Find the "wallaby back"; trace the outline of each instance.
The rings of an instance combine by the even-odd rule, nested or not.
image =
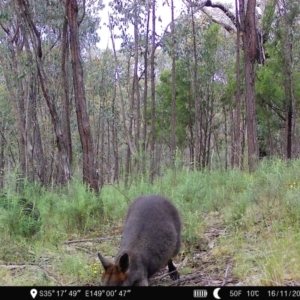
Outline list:
[[[102,277],[102,284],[108,286],[144,286],[148,285],[148,278],[161,268],[168,265],[171,278],[178,280],[179,276],[171,259],[179,253],[181,242],[181,223],[179,213],[171,201],[162,196],[156,195],[145,195],[137,198],[133,201],[128,210],[124,223],[123,230],[123,234],[119,251],[115,257],[114,264],[107,260],[99,253],[98,255],[105,271]]]

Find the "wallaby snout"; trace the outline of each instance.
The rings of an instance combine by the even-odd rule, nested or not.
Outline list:
[[[122,239],[119,251],[115,257],[114,264],[98,253],[99,258],[104,270],[102,278],[102,285],[107,286],[147,286],[150,277],[161,268],[167,265],[170,273],[170,277],[174,280],[179,279],[179,275],[171,259],[179,253],[181,242],[181,224],[179,212],[169,199],[158,195],[145,195],[137,198],[130,205],[124,222]]]

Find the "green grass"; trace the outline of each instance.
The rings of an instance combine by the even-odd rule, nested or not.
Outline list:
[[[11,185],[4,190],[0,199],[0,285],[99,285],[102,270],[96,252],[100,252],[111,259],[118,249],[122,228],[122,221],[130,201],[139,195],[152,193],[164,195],[171,198],[181,213],[183,225],[181,251],[175,262],[186,261],[182,268],[182,275],[194,272],[201,268],[201,272],[205,275],[222,280],[229,260],[232,261],[232,277],[246,285],[284,285],[291,281],[300,284],[300,229],[300,160],[295,160],[288,163],[279,160],[263,160],[257,171],[252,174],[235,170],[223,171],[206,171],[168,170],[151,185],[143,176],[131,181],[130,187],[126,188],[123,184],[103,186],[100,196],[95,195],[77,180],[73,180],[65,187],[47,189],[24,182],[22,192],[16,192],[16,180],[11,180]],[[33,212],[24,210],[24,202],[19,202],[21,198],[28,199],[34,208]]]

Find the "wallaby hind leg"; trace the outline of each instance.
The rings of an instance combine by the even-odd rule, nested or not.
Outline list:
[[[170,275],[170,278],[173,280],[178,280],[180,277],[178,272],[171,259],[168,262],[168,267]]]

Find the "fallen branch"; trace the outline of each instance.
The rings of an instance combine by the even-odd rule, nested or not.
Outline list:
[[[227,265],[224,277],[223,281],[221,285],[222,286],[224,286],[226,283],[228,272],[230,266],[229,265],[228,263]]]
[[[119,236],[108,237],[96,238],[87,239],[73,240],[66,241],[62,244],[70,244],[77,243],[94,242],[99,242],[105,240],[111,240],[116,239],[121,237],[121,235],[117,235]]]
[[[198,271],[198,272],[188,275],[182,276],[183,277],[175,281],[173,281],[168,285],[171,286],[175,286],[184,285],[184,283],[186,283],[196,279],[200,279],[203,275],[202,272]],[[158,282],[163,278],[167,276],[169,276],[170,273],[167,273],[160,276],[155,277],[151,280],[154,281],[149,285],[153,285]]]
[[[74,247],[77,249],[83,251],[91,255],[94,255],[94,253],[85,248],[77,246]]]
[[[20,269],[28,267],[28,265],[0,265],[0,267],[6,267],[8,269],[13,270],[11,269],[22,268]]]

